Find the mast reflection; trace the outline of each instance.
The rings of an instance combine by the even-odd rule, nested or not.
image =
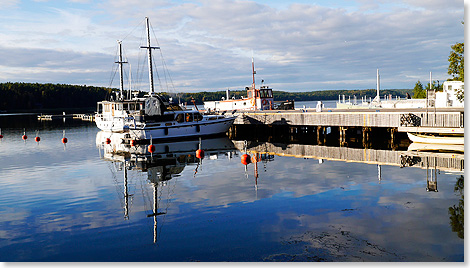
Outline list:
[[[147,213],[147,217],[153,217],[153,243],[157,244],[158,236],[158,216],[167,215],[168,207],[164,209],[159,206],[161,195],[161,191],[172,178],[180,176],[184,169],[188,165],[196,165],[194,176],[198,173],[198,168],[202,165],[203,157],[195,152],[199,149],[204,150],[209,159],[216,159],[221,155],[231,158],[236,154],[236,149],[232,141],[226,137],[191,140],[172,142],[151,143],[156,147],[149,152],[149,146],[145,144],[130,145],[123,142],[122,135],[118,133],[111,133],[102,131],[97,133],[96,140],[96,145],[99,150],[100,158],[114,164],[117,171],[123,171],[124,179],[124,218],[129,220],[129,200],[133,195],[129,194],[128,185],[128,175],[130,170],[134,170],[139,173],[147,175],[147,181],[151,185],[153,192],[153,206],[150,213]]]

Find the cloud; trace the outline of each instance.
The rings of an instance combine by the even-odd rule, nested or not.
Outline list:
[[[356,1],[355,8],[351,8],[351,2],[345,7],[300,3],[284,3],[282,7],[261,2],[224,0],[210,1],[177,1],[157,0],[149,2],[138,0],[125,1],[111,1],[83,6],[49,6],[38,13],[28,13],[27,19],[23,21],[24,13],[17,11],[0,20],[0,45],[7,47],[35,48],[107,54],[113,59],[117,39],[124,39],[124,44],[133,68],[138,65],[137,58],[142,30],[136,27],[146,15],[150,17],[152,26],[178,91],[222,90],[228,87],[232,89],[242,89],[251,83],[251,56],[253,52],[259,80],[263,79],[277,90],[306,90],[356,88],[374,88],[375,69],[381,68],[382,88],[411,88],[414,84],[415,77],[428,77],[429,71],[433,71],[433,77],[444,81],[447,77],[447,58],[452,44],[463,41],[463,7],[460,1],[445,3],[437,1]],[[109,75],[96,80],[96,85],[104,85]],[[90,66],[106,65],[102,62],[90,62]],[[100,56],[94,60],[105,60]],[[7,20],[15,23],[4,24]]]

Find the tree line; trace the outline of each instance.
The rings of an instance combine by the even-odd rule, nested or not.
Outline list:
[[[110,100],[117,89],[110,88],[81,85],[51,84],[52,83],[43,84],[35,83],[9,82],[7,83],[0,83],[0,111],[57,109],[60,108],[92,108],[96,107],[96,103],[103,100]],[[273,91],[274,99],[281,101],[287,100],[302,101],[333,100],[337,100],[339,95],[353,96],[359,99],[363,97],[370,98],[374,98],[376,94],[376,89],[367,89],[363,90],[329,90],[302,92]],[[175,102],[190,103],[194,100],[196,104],[202,104],[206,101],[220,100],[226,96],[226,91],[221,91],[211,92],[206,91],[194,93],[160,93],[168,99],[171,97]],[[389,95],[398,96],[405,98],[407,93],[411,93],[412,89],[389,89],[387,90],[381,90],[381,95]],[[240,98],[248,96],[246,90],[230,91],[230,97]],[[138,95],[140,97],[144,96],[146,92],[140,91]]]
[[[110,88],[81,85],[51,84],[27,83],[9,83],[0,83],[0,110],[30,110],[34,109],[39,110],[44,109],[67,108],[83,108],[96,107],[97,102],[109,97],[112,90]]]

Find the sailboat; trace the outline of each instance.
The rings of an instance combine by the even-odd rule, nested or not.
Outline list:
[[[149,18],[146,16],[147,45],[140,47],[147,49],[148,62],[149,82],[150,91],[147,95],[141,98],[134,96],[126,98],[123,93],[123,75],[122,64],[126,63],[122,58],[122,43],[119,41],[119,61],[118,61],[120,73],[120,91],[116,95],[116,99],[102,101],[97,104],[97,111],[95,117],[95,121],[98,128],[104,131],[114,133],[123,133],[128,140],[149,140],[174,139],[190,137],[214,135],[224,133],[228,130],[235,120],[236,116],[232,114],[222,115],[204,115],[200,113],[196,106],[192,109],[188,109],[179,104],[173,103],[155,92],[153,83],[152,52],[153,49],[159,49],[159,47],[152,47],[150,41],[150,35]]]

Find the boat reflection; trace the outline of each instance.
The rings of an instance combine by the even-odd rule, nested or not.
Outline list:
[[[275,160],[276,156],[301,158],[308,159],[318,159],[318,163],[321,164],[325,161],[338,161],[362,163],[377,165],[377,177],[380,182],[382,179],[382,165],[397,166],[401,168],[410,167],[415,167],[427,170],[426,183],[426,190],[432,192],[437,192],[437,177],[440,171],[451,172],[455,172],[460,174],[464,174],[464,154],[457,151],[449,150],[440,151],[404,150],[379,149],[365,148],[355,148],[340,146],[329,146],[305,144],[292,144],[258,141],[234,140],[233,142],[239,151],[250,155],[253,163],[256,183],[259,177],[258,170],[258,162],[264,163],[265,167],[267,162]]]
[[[153,226],[154,233],[153,242],[157,244],[158,232],[158,221],[157,216],[165,215],[168,211],[168,207],[164,208],[158,207],[161,200],[161,190],[165,187],[171,187],[168,182],[173,178],[179,176],[187,165],[196,165],[194,175],[195,177],[204,157],[195,153],[199,149],[204,150],[204,154],[208,155],[208,159],[216,159],[221,156],[232,158],[236,153],[236,149],[231,140],[225,137],[191,140],[177,142],[153,143],[155,149],[149,152],[149,146],[145,144],[140,144],[133,146],[124,143],[121,139],[122,135],[118,133],[111,133],[102,131],[97,133],[96,140],[96,145],[99,150],[100,158],[110,162],[112,166],[111,170],[118,171],[123,171],[124,181],[123,198],[124,196],[124,218],[129,220],[129,205],[132,194],[129,194],[128,185],[128,176],[130,171],[134,171],[141,175],[146,173],[148,182],[151,186],[153,193],[152,201],[153,206],[146,217],[153,217],[154,221]]]

